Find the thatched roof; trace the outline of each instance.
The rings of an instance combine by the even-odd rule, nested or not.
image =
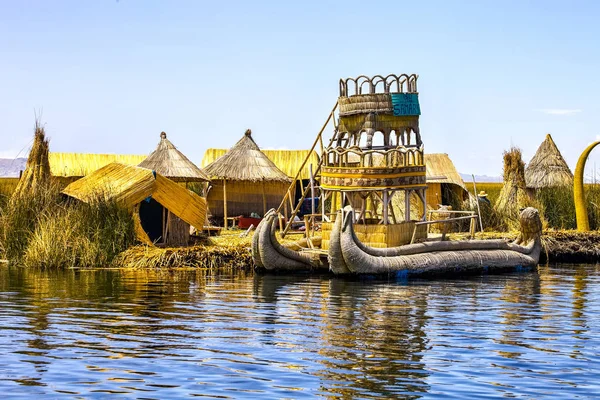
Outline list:
[[[153,170],[162,175],[174,181],[197,182],[210,181],[210,177],[206,174],[192,162],[169,141],[165,132],[161,132],[160,137],[161,139],[158,146],[155,151],[151,153],[148,157],[139,164],[139,166]]]
[[[525,179],[527,187],[536,189],[540,188],[562,186],[572,186],[573,182],[573,175],[571,171],[552,138],[550,134],[548,134],[525,169]]]
[[[150,196],[181,219],[195,227],[202,227],[206,217],[206,200],[182,186],[149,169],[117,163],[111,163],[68,185],[62,193],[84,202],[91,202],[98,198],[113,199],[129,207],[134,206]]]
[[[450,183],[458,185],[466,190],[465,184],[448,155],[444,153],[428,153],[424,155],[426,167],[426,179],[427,183]]]
[[[250,128],[245,133],[245,134],[230,150],[220,157],[203,168],[207,175],[214,179],[222,179],[240,181],[271,181],[290,182],[289,177],[274,164],[259,148],[252,138]]]
[[[304,161],[309,154],[309,150],[261,150],[275,165],[289,177],[293,179]],[[205,151],[202,161],[202,166],[203,168],[225,154],[229,150],[225,149],[210,148]],[[313,172],[317,167],[319,160],[316,152],[313,151],[308,161],[300,172],[299,179],[310,179],[309,166],[312,162]]]
[[[64,177],[83,177],[111,163],[116,162],[128,165],[137,165],[145,159],[145,155],[102,154],[82,153],[65,153],[49,152],[50,169],[53,176]]]

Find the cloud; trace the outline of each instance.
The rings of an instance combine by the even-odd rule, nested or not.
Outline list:
[[[539,109],[538,111],[542,112],[549,115],[571,115],[582,112],[582,110],[580,109]]]

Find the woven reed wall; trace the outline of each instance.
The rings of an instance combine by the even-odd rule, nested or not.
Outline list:
[[[227,181],[227,213],[229,217],[241,215],[249,216],[253,211],[263,217],[263,209],[262,182],[255,183],[234,181]],[[209,210],[216,223],[221,222],[223,217],[223,181],[214,180],[207,199]],[[277,208],[282,200],[288,188],[288,184],[283,182],[269,182],[264,184],[266,197],[267,211],[271,208]]]
[[[113,162],[117,162],[129,165],[137,165],[147,157],[146,155],[101,154],[81,153],[67,153],[49,152],[49,159],[52,176],[61,176],[65,177],[72,176],[85,176],[100,168],[101,168]]]
[[[374,225],[354,224],[354,228],[357,238],[363,243],[368,246],[378,248],[385,248],[394,247],[410,243],[414,230],[415,222],[411,221],[398,224],[382,225]],[[329,246],[330,236],[333,223],[322,223],[322,249],[328,250]],[[416,239],[427,238],[427,229],[425,225],[421,225],[417,229]]]
[[[442,190],[441,183],[432,183],[428,182],[427,185],[426,197],[426,201],[428,208],[434,208],[434,209],[438,208],[438,204],[442,204]]]
[[[187,223],[173,214],[170,215],[166,244],[167,246],[172,247],[186,246],[189,244],[190,236],[190,224]]]

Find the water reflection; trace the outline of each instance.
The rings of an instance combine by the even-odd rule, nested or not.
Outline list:
[[[493,394],[497,396],[536,395],[560,391],[568,397],[599,392],[592,378],[599,372],[599,324],[593,316],[598,313],[600,272],[596,266],[557,267],[546,266],[533,273],[488,276],[449,281],[429,281],[402,283],[342,279],[328,276],[291,275],[217,275],[195,270],[171,272],[106,270],[92,271],[31,271],[14,268],[0,268],[0,352],[0,387],[6,394],[74,394],[89,396],[122,393],[149,398],[180,397],[194,395],[213,397],[287,397],[318,396],[331,397],[417,397],[443,394],[464,397]]]

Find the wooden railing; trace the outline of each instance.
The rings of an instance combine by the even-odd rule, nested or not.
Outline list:
[[[473,211],[464,211],[442,210],[429,210],[428,213],[427,221],[417,222],[416,221],[411,241],[410,244],[414,243],[416,236],[417,228],[423,225],[427,225],[427,233],[429,233],[429,229],[430,225],[437,224],[448,224],[457,221],[465,220],[470,219],[470,224],[469,231],[471,239],[474,238],[476,227],[476,222],[478,218],[477,214]],[[444,215],[459,214],[469,214],[465,216],[449,218],[434,220],[431,219],[433,213]],[[445,229],[442,229],[442,235],[441,240],[444,241],[447,233]]]

